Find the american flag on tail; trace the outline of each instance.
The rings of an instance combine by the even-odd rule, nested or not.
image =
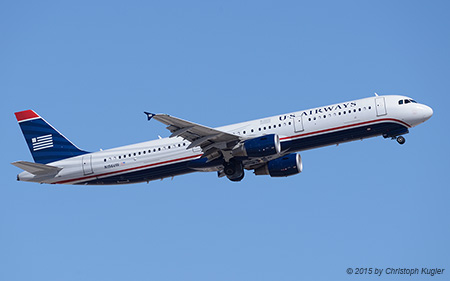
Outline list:
[[[48,148],[52,148],[53,146],[53,141],[52,134],[47,134],[49,135],[39,136],[41,137],[32,138],[32,141],[33,151],[36,151]]]

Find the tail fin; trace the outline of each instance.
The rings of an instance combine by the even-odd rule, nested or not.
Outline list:
[[[27,111],[15,112],[16,117],[24,136],[34,160],[37,163],[45,164],[56,161],[84,154],[88,153],[88,152],[81,150],[72,143],[41,117],[32,110],[25,110]]]

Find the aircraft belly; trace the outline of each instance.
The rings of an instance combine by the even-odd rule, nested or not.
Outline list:
[[[183,162],[175,163],[157,167],[152,167],[145,169],[140,170],[117,175],[113,175],[86,181],[78,183],[76,184],[89,185],[103,185],[136,183],[172,177],[189,173],[195,172],[187,166],[189,161],[185,161]]]
[[[385,122],[383,123],[373,124],[331,132],[319,134],[317,135],[307,136],[291,140],[282,141],[282,150],[299,151],[311,149],[350,141],[378,136],[390,131],[400,130],[406,128],[405,126],[392,122]]]

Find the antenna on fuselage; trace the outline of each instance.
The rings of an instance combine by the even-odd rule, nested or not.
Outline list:
[[[376,92],[373,94],[376,94],[374,95],[378,97],[378,95]]]

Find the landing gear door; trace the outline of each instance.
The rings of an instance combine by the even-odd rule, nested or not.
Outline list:
[[[301,115],[299,116],[294,117],[293,121],[294,123],[294,128],[295,132],[300,132],[304,131],[303,123],[302,121],[302,117]]]
[[[86,175],[93,174],[92,163],[92,155],[82,156],[82,163],[84,175]]]
[[[377,97],[376,99],[375,97],[376,108],[377,116],[382,116],[387,114],[385,102],[385,98],[383,97]]]

